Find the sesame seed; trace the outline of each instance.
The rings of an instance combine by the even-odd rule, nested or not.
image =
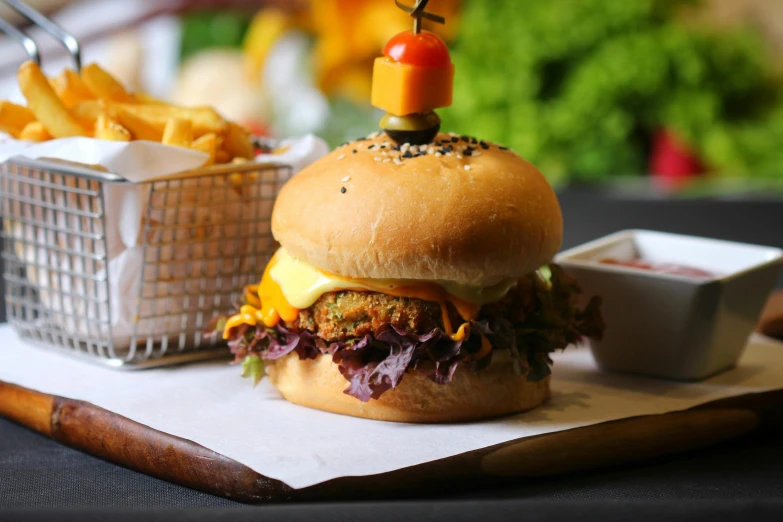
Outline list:
[[[470,137],[466,135],[462,135],[461,137],[460,135],[460,139],[466,142],[470,142]]]
[[[442,154],[439,150],[438,152],[435,152],[435,156],[438,157],[442,156]]]
[[[473,153],[471,150],[467,150],[467,148],[463,153],[464,156],[470,157]]]
[[[403,153],[402,157],[405,158],[412,158],[413,156],[412,152],[411,152],[408,150],[407,150]]]
[[[475,138],[471,138],[471,145],[472,143],[474,145],[478,143],[478,140]]]
[[[375,146],[375,144],[372,144],[368,146],[368,150],[371,149],[373,149]]]
[[[387,147],[385,146],[387,145],[384,144],[380,145],[381,150],[382,149],[384,149]]]
[[[463,156],[461,154],[457,153],[456,156],[457,159],[463,159]]]
[[[409,150],[411,146],[409,142],[408,144],[407,142],[403,144],[402,143],[400,150],[403,152],[405,152]]]
[[[350,181],[351,177],[352,176],[346,176],[340,181],[345,182],[346,182]]]
[[[381,157],[377,156],[375,156],[374,159],[376,162],[380,162],[382,159]]]
[[[482,149],[486,149],[485,150],[489,148],[489,145],[484,141],[480,141],[479,143]]]
[[[451,139],[452,144],[453,143],[457,143],[459,140],[459,138],[455,136],[454,135]]]
[[[499,146],[499,149],[502,150],[508,150],[508,147],[503,146]]]
[[[464,166],[464,170],[469,171],[467,170],[471,170],[471,166],[467,164],[465,165]]]
[[[347,189],[345,187],[341,187],[340,192],[344,194],[345,192],[346,194]]]
[[[341,160],[345,158],[345,157],[344,153],[343,155],[338,156],[338,158],[336,159]]]
[[[394,158],[393,161],[394,163],[398,165],[402,165],[403,162],[398,158]]]
[[[353,154],[356,154],[357,152],[356,148],[355,150],[354,148],[352,151]]]
[[[382,160],[384,161],[382,162],[387,163],[391,161],[391,158],[387,158]]]

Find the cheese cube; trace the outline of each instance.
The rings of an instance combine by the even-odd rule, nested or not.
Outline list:
[[[373,73],[371,99],[371,104],[393,115],[402,116],[414,113],[422,113],[431,111],[437,108],[450,106],[452,102],[454,68],[453,63],[446,67],[425,67],[399,63],[386,57],[380,57],[375,60]]]

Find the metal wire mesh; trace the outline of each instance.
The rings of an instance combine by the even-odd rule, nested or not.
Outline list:
[[[22,337],[117,367],[134,368],[169,364],[216,356],[217,336],[205,339],[201,332],[212,316],[230,311],[244,286],[257,281],[276,246],[270,232],[269,220],[275,197],[291,173],[290,167],[252,164],[218,167],[166,180],[134,185],[118,180],[117,176],[73,166],[16,159],[0,165],[7,314],[9,321]],[[110,187],[122,185],[137,190],[146,204],[137,251],[127,248],[123,255],[141,255],[141,273],[128,293],[120,296],[112,262],[119,241],[107,232],[107,195]],[[133,324],[131,336],[120,336],[114,327],[119,314],[129,312],[121,307],[132,307]]]

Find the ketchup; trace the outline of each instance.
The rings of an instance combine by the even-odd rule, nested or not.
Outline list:
[[[658,273],[670,274],[698,278],[711,278],[716,277],[716,274],[705,270],[689,266],[671,263],[655,263],[641,259],[635,259],[628,261],[623,261],[612,258],[605,258],[600,260],[600,263],[605,264],[624,266],[639,269],[651,271]]]

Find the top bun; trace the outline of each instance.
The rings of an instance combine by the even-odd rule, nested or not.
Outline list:
[[[483,285],[493,284],[502,279],[521,277],[550,261],[558,250],[562,239],[562,216],[555,192],[538,170],[511,150],[487,143],[441,133],[427,146],[390,149],[396,144],[384,134],[351,142],[338,148],[309,166],[287,182],[278,195],[272,215],[272,234],[291,254],[329,272],[348,277],[430,280],[446,280],[464,284]]]

